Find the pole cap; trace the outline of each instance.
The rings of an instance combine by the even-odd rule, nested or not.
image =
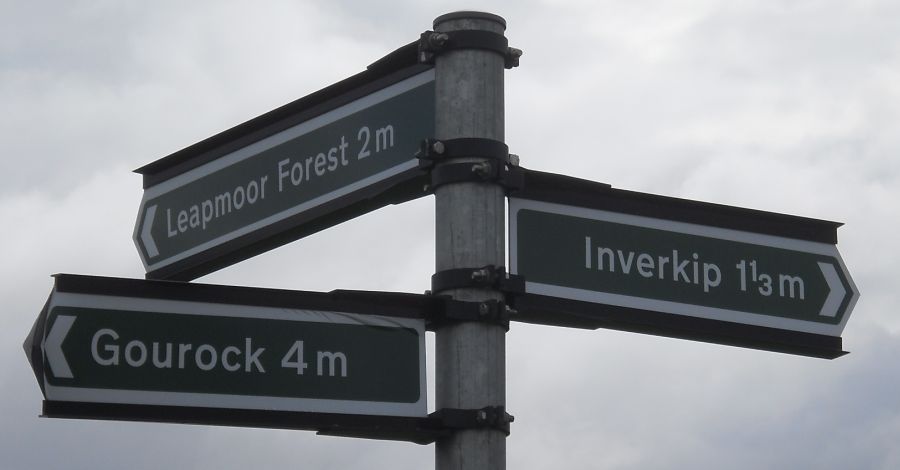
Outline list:
[[[445,14],[435,18],[432,26],[436,28],[441,23],[453,20],[468,19],[480,19],[492,21],[502,25],[503,29],[505,30],[507,26],[506,20],[501,16],[485,12],[473,11],[458,11]]]

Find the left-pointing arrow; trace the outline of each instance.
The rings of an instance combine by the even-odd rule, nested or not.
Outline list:
[[[151,233],[152,227],[154,221],[157,205],[149,206],[145,215],[141,232],[141,238],[149,258],[155,257],[159,255],[159,251]]]
[[[71,370],[62,350],[62,344],[77,317],[69,315],[59,315],[50,330],[45,341],[45,354],[51,371],[56,378],[74,378]]]

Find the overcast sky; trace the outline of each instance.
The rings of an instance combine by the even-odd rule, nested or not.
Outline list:
[[[900,469],[900,252],[897,248],[900,204],[900,4],[894,0],[842,1],[548,1],[482,2],[476,8],[506,17],[510,44],[525,51],[521,67],[506,72],[506,141],[527,167],[605,182],[621,188],[844,222],[837,245],[862,294],[842,338],[850,355],[831,361],[604,330],[588,331],[514,324],[507,335],[507,395],[509,411],[517,417],[507,444],[509,469],[576,468],[629,469]],[[474,5],[453,2],[273,1],[163,1],[149,2],[0,0],[0,221],[0,322],[0,468],[211,468],[420,469],[433,467],[433,446],[316,436],[310,432],[157,424],[38,419],[42,397],[20,346],[51,289],[51,274],[59,272],[141,278],[144,270],[130,237],[141,197],[141,178],[131,170],[364,69],[366,65],[431,28],[434,16]],[[372,213],[200,279],[204,282],[327,291],[338,288],[423,292],[435,267],[432,197]]]

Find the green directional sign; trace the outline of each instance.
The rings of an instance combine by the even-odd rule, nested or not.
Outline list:
[[[830,244],[611,211],[525,199],[510,199],[511,272],[524,276],[528,293],[610,306],[839,337],[858,294],[835,246]]]
[[[416,153],[422,140],[434,134],[434,75],[433,68],[380,88],[368,85],[374,91],[352,100],[361,91],[352,89],[331,99],[340,105],[320,114],[301,106],[297,113],[311,117],[265,137],[257,136],[266,130],[265,126],[255,126],[222,138],[216,149],[226,149],[216,158],[179,173],[179,165],[170,166],[167,178],[158,177],[145,190],[134,233],[134,239],[149,277],[187,279],[214,269],[205,265],[224,265],[223,258],[239,259],[290,240],[285,234],[316,231],[326,224],[317,220],[367,201],[391,188],[396,183],[418,175]],[[197,151],[193,161],[205,159],[207,154]],[[369,204],[359,212],[377,207]],[[234,257],[241,249],[248,253]],[[156,171],[151,169],[141,171],[146,174]]]
[[[87,402],[120,404],[364,414],[369,415],[420,416],[426,415],[424,380],[424,324],[422,320],[390,317],[390,306],[382,308],[383,315],[363,315],[301,304],[293,308],[109,295],[54,290],[38,323],[42,333],[30,343],[41,345],[41,357],[31,361],[43,365],[40,379],[47,401]]]

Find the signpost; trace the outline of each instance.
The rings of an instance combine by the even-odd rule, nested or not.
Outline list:
[[[512,418],[505,410],[505,338],[509,320],[585,328],[610,328],[825,358],[842,356],[841,335],[859,294],[836,248],[838,225],[830,222],[619,190],[604,184],[536,171],[515,171],[516,179],[504,176],[519,161],[508,154],[504,138],[504,70],[517,65],[521,51],[508,47],[503,17],[479,12],[455,12],[436,18],[433,30],[350,78],[196,144],[142,168],[145,189],[133,235],[147,274],[148,281],[57,274],[53,291],[23,346],[43,393],[45,416],[309,429],[329,434],[436,444],[436,468],[505,468],[506,440]],[[380,207],[425,195],[435,192],[436,271],[430,295],[338,291],[321,293],[192,284],[187,281]],[[435,412],[427,415],[424,339],[426,317],[435,332]],[[525,293],[505,277],[504,198],[509,195],[509,273],[524,277]]]
[[[47,401],[166,407],[301,412],[417,417],[426,416],[424,319],[411,317],[407,307],[382,301],[364,314],[350,302],[325,294],[66,275],[58,275],[51,296],[24,345]],[[162,410],[161,421],[172,410]]]
[[[420,184],[414,185],[417,194],[389,194],[399,185],[421,176],[416,155],[422,140],[434,134],[434,70],[423,66],[411,66],[389,76],[369,70],[346,84],[338,84],[138,170],[145,175],[145,189],[134,232],[134,239],[149,278],[188,280],[388,203],[424,194]]]
[[[838,339],[859,294],[834,244],[820,241],[831,223],[691,202],[625,192],[597,184],[582,194],[568,185],[557,187],[557,193],[582,200],[572,204],[545,194],[536,198],[510,198],[510,272],[523,276],[528,294],[628,310],[648,312],[759,327]],[[781,236],[770,233],[772,219],[796,231],[815,233],[817,227],[825,227],[815,236]],[[641,198],[660,213],[651,215],[634,209]],[[751,230],[728,227],[729,215],[738,220]],[[530,188],[541,192],[540,178],[532,176]],[[840,353],[828,348],[817,353],[831,356]],[[554,183],[543,189],[553,191]],[[831,233],[839,225],[831,224]]]

